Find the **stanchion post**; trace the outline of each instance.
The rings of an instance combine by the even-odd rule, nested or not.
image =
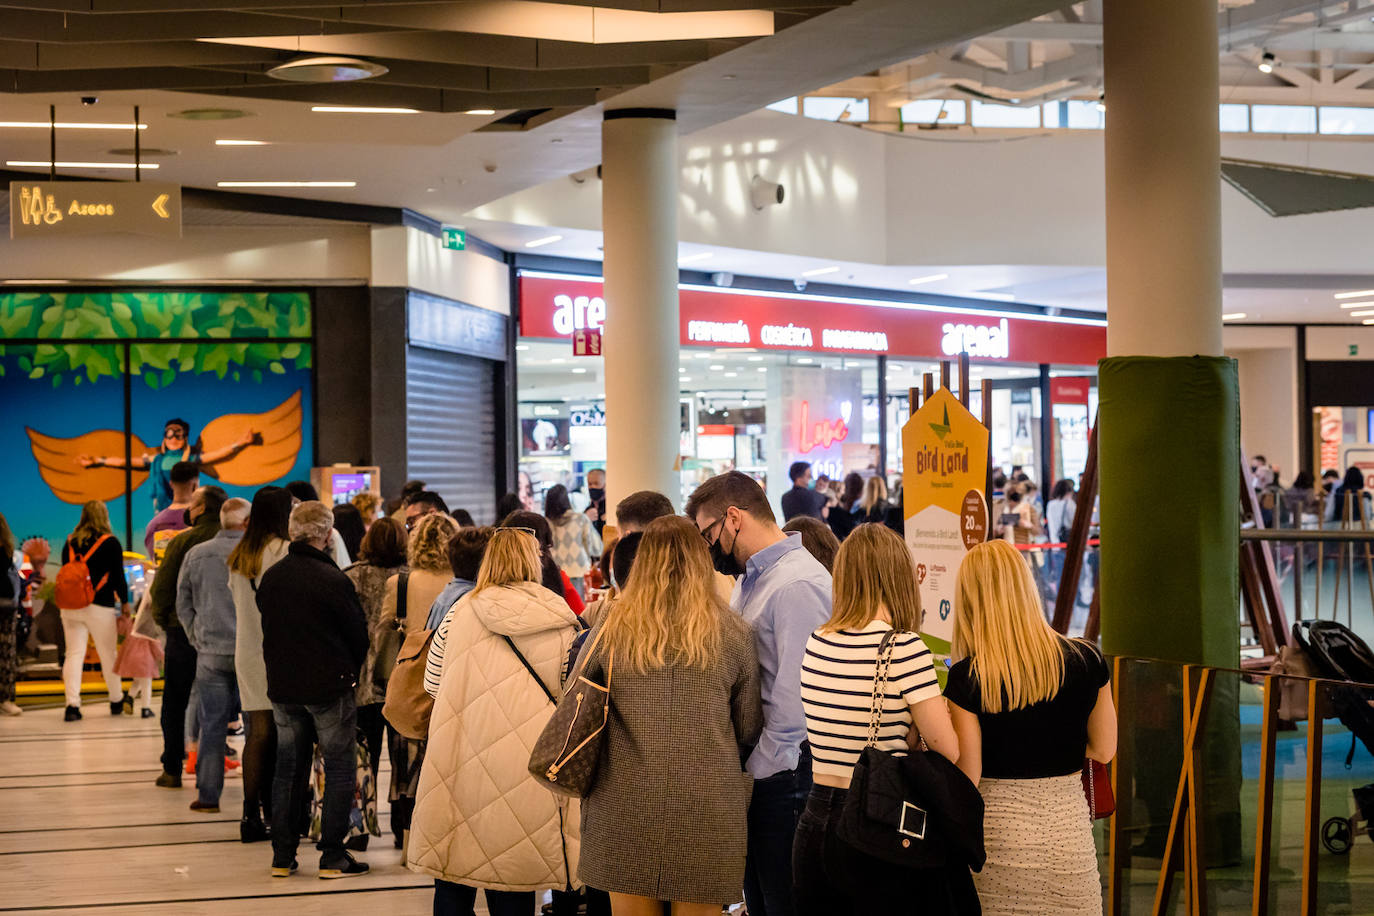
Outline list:
[[[1301,913],[1305,916],[1317,916],[1317,875],[1319,838],[1321,829],[1320,796],[1322,782],[1321,765],[1322,757],[1324,704],[1321,697],[1326,682],[1314,679],[1308,682],[1308,708],[1306,762],[1304,834],[1302,868]]]
[[[1274,675],[1266,675],[1263,684],[1263,701],[1260,767],[1255,852],[1254,882],[1252,900],[1252,916],[1267,916],[1271,860],[1270,849],[1272,841],[1273,815],[1273,800],[1278,702],[1282,686]]]

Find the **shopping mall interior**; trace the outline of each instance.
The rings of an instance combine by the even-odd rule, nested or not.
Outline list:
[[[244,607],[231,603],[226,770],[213,811],[192,761],[215,691],[178,621],[195,588],[172,535],[199,522],[184,508],[176,466],[242,506],[252,542],[264,489],[305,480],[325,505],[359,507],[359,537],[394,512],[417,568],[411,480],[466,524],[490,527],[561,500],[598,533],[561,574],[581,599],[626,587],[598,577],[623,529],[618,501],[650,489],[705,526],[688,502],[709,478],[738,471],[757,481],[780,523],[801,462],[835,536],[867,519],[903,535],[942,687],[967,649],[960,560],[984,541],[1004,539],[1019,551],[1046,627],[1099,648],[1109,670],[1116,753],[1100,763],[1115,813],[1090,808],[1098,897],[1086,909],[1044,896],[999,910],[991,875],[973,875],[987,913],[1374,913],[1374,439],[1374,0],[363,0],[327,5],[301,0],[0,0],[0,139],[10,232],[0,245],[0,540],[14,573],[0,617],[0,913],[469,913],[444,888],[529,888],[428,866],[407,826],[439,741],[396,731],[386,680],[364,683],[380,740],[360,734],[349,856],[371,868],[351,881],[316,881],[312,839],[299,846],[300,875],[279,881],[273,845],[249,834],[255,728],[284,736],[285,714],[244,682]],[[57,603],[93,503],[121,548],[126,594]],[[566,859],[530,900],[476,895],[476,913],[603,913]],[[791,916],[756,886],[752,844],[740,893],[706,897],[726,913]],[[323,727],[317,717],[312,836],[328,833]],[[765,735],[786,672],[760,643]],[[408,586],[352,575],[364,610]],[[585,798],[582,863],[607,868]],[[156,655],[142,676],[119,671],[115,649]],[[623,898],[679,899],[610,887],[616,916],[640,913]],[[171,599],[173,633],[154,621],[158,578]],[[168,719],[192,757],[168,763]],[[370,657],[407,651],[374,629]],[[174,637],[190,652],[192,673],[175,673]],[[661,713],[667,722],[706,716],[690,706]],[[848,902],[834,913],[900,910]],[[988,860],[996,838],[988,786]]]

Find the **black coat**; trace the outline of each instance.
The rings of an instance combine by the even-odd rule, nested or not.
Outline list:
[[[330,556],[302,541],[290,544],[288,555],[264,573],[256,593],[256,602],[262,616],[263,648],[270,699],[275,703],[311,705],[327,702],[353,690],[369,646],[366,618],[352,582],[337,567]]]

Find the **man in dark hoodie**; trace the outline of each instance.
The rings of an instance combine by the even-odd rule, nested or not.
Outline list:
[[[166,631],[163,700],[160,721],[164,745],[162,759],[163,771],[155,781],[159,787],[179,789],[185,752],[185,717],[195,678],[197,655],[178,619],[176,605],[178,579],[186,554],[191,548],[214,538],[220,529],[220,512],[228,494],[219,486],[207,486],[196,490],[186,511],[186,521],[190,527],[178,535],[168,544],[151,586],[149,599],[153,616],[159,626]]]
[[[369,865],[354,860],[343,847],[355,785],[356,712],[354,690],[369,644],[365,616],[352,583],[337,567],[328,551],[334,516],[325,504],[313,500],[300,503],[292,511],[289,522],[290,547],[287,556],[264,573],[255,598],[262,617],[263,647],[268,689],[279,740],[273,789],[271,875],[286,878],[296,869],[297,828],[293,815],[300,810],[313,744],[319,742],[325,778],[321,828],[319,878],[339,878],[365,874]]]

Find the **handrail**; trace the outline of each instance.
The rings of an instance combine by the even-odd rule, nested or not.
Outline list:
[[[1245,541],[1263,541],[1280,542],[1291,541],[1314,542],[1374,542],[1374,530],[1302,529],[1242,528],[1240,532],[1240,540]]]

